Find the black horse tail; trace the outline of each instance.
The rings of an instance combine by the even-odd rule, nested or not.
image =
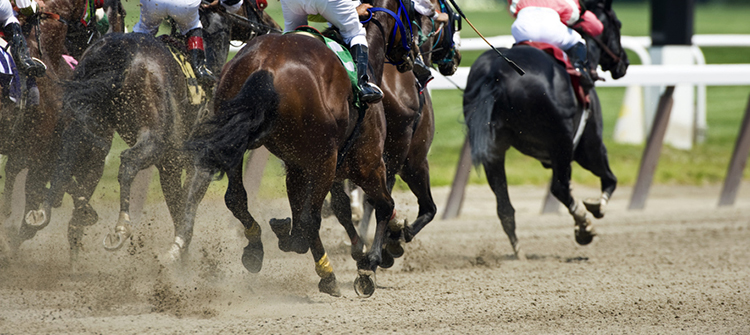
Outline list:
[[[262,69],[250,75],[237,95],[233,98],[221,104],[215,116],[199,125],[186,144],[186,149],[196,155],[195,159],[198,166],[214,172],[226,172],[242,162],[244,153],[247,149],[259,146],[268,134],[270,134],[278,117],[279,96],[273,85],[273,75],[269,72]]]
[[[473,85],[468,85],[464,95],[464,112],[465,120],[468,130],[469,143],[471,148],[472,161],[475,166],[491,160],[493,156],[493,145],[495,138],[495,133],[492,127],[492,113],[495,100],[493,94],[494,85],[492,80],[479,80]]]

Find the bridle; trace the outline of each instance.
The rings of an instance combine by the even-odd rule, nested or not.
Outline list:
[[[399,0],[398,14],[389,9],[381,7],[373,7],[368,9],[369,15],[367,19],[360,21],[363,25],[373,21],[385,36],[382,25],[377,21],[372,20],[374,12],[384,12],[395,20],[395,24],[389,40],[386,44],[387,45],[386,54],[386,63],[398,66],[404,64],[407,60],[411,51],[411,41],[413,41],[414,33],[411,24],[408,25],[408,33],[403,21],[412,22],[410,14],[410,7],[405,6],[403,0]],[[401,44],[395,44],[396,33],[399,33],[401,37]]]

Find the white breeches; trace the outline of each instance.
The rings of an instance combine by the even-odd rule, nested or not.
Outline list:
[[[512,35],[516,42],[520,42],[529,40],[539,42],[549,43],[562,49],[567,50],[577,43],[585,43],[585,40],[581,37],[579,33],[563,24],[558,13],[553,9],[541,7],[527,7],[520,10],[511,28]]]
[[[309,15],[321,14],[328,22],[338,27],[346,43],[350,45],[361,44],[367,47],[366,32],[356,12],[356,8],[359,4],[359,1],[343,0],[281,0],[282,11],[285,23],[285,32],[293,31],[296,27],[308,24],[307,17]]]
[[[141,6],[140,19],[133,28],[134,32],[146,33],[154,35],[158,32],[159,26],[165,18],[170,17],[174,20],[183,36],[189,31],[198,28],[202,28],[198,12],[201,0],[140,0]]]

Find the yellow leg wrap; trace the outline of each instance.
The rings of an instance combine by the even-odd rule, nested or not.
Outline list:
[[[254,242],[259,240],[261,235],[261,231],[260,226],[256,223],[255,223],[250,227],[252,228],[245,229],[244,233],[246,238],[251,242]]]
[[[321,258],[321,259],[316,262],[315,267],[316,272],[320,278],[326,278],[329,276],[333,273],[333,269],[329,261],[326,252]]]

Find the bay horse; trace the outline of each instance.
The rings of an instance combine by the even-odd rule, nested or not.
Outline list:
[[[524,154],[536,158],[547,168],[551,168],[553,173],[550,191],[568,210],[575,220],[575,240],[582,245],[590,243],[596,234],[586,210],[596,218],[603,217],[606,204],[616,187],[617,180],[609,166],[606,149],[602,140],[602,124],[601,107],[595,89],[590,91],[590,108],[586,110],[576,98],[566,69],[545,52],[530,46],[519,45],[501,51],[527,72],[521,77],[491,49],[481,55],[471,67],[464,96],[463,106],[474,165],[482,164],[490,186],[496,196],[498,215],[517,258],[521,250],[515,231],[514,210],[509,199],[505,169],[505,152],[512,146]],[[586,7],[595,14],[604,25],[604,31],[600,37],[586,36],[590,64],[599,65],[616,79],[625,75],[629,63],[625,52],[620,43],[620,30],[621,24],[611,6],[612,0],[594,0],[586,2]],[[574,160],[601,179],[601,199],[583,202],[574,198],[570,190],[571,164]]]
[[[385,65],[382,88],[384,93],[383,105],[385,113],[387,134],[383,155],[387,169],[387,184],[390,192],[393,188],[398,174],[416,197],[419,205],[419,211],[416,219],[410,225],[400,218],[389,225],[381,267],[387,268],[393,265],[394,257],[399,257],[404,253],[399,241],[410,242],[418,232],[433,219],[437,211],[430,188],[428,154],[434,135],[434,117],[430,93],[419,86],[413,73],[400,73],[394,65]],[[437,65],[442,75],[449,76],[455,73],[460,63],[461,55],[457,49],[453,40],[453,35],[460,25],[460,17],[456,16],[449,5],[443,0],[433,1],[433,5],[449,15],[450,21],[447,25],[434,26],[431,19],[423,17],[420,23],[421,30],[426,36],[419,50],[426,64]],[[331,206],[338,219],[348,232],[353,248],[359,248],[358,242],[362,239],[366,240],[372,208],[365,197],[363,214],[358,227],[359,237],[354,229],[350,228],[351,214],[350,200],[342,184],[335,184],[332,190]]]
[[[247,195],[242,185],[242,158],[245,151],[264,146],[285,163],[287,190],[293,218],[271,220],[270,225],[277,237],[280,250],[301,253],[311,251],[319,279],[319,291],[340,297],[340,290],[319,234],[322,203],[335,182],[348,179],[359,185],[372,200],[376,211],[377,233],[370,253],[357,255],[358,277],[355,281],[373,291],[375,270],[382,260],[381,251],[387,222],[392,217],[394,204],[386,185],[386,168],[382,157],[386,131],[382,103],[355,107],[351,82],[341,62],[327,46],[319,40],[303,34],[269,34],[253,39],[223,68],[215,94],[214,117],[199,127],[187,146],[197,153],[196,172],[192,179],[185,211],[185,226],[176,233],[175,244],[182,248],[189,241],[195,210],[215,172],[226,173],[229,181],[225,197],[226,206],[243,224],[248,244],[243,250],[242,263],[249,271],[255,273],[261,271],[264,254],[259,225],[248,210]],[[410,19],[392,16],[402,5],[393,0],[374,0],[369,23],[365,24],[369,49],[371,79],[380,86],[385,58],[398,61],[408,59],[409,48],[399,49],[412,37],[404,27]],[[410,70],[409,64],[399,69]]]
[[[74,31],[82,26],[82,19],[87,9],[87,0],[51,0],[46,2],[42,11],[21,19],[31,55],[42,60],[48,67],[45,75],[38,78],[22,78],[22,87],[24,91],[22,98],[15,106],[16,115],[12,129],[6,130],[1,152],[9,157],[5,166],[6,178],[0,208],[0,221],[5,221],[11,213],[11,204],[14,184],[18,174],[24,169],[28,168],[25,187],[26,200],[25,213],[37,209],[42,200],[45,185],[49,180],[54,160],[50,159],[59,145],[59,134],[56,129],[60,117],[59,113],[62,103],[60,82],[70,78],[73,71],[70,64],[63,56],[74,54],[71,50],[83,49],[91,39],[71,39]],[[104,6],[110,17],[110,30],[124,30],[122,18],[124,12],[119,0],[106,0]],[[27,225],[24,218],[21,224],[18,235],[13,237],[12,244],[14,251],[25,240],[33,237],[39,227]]]

